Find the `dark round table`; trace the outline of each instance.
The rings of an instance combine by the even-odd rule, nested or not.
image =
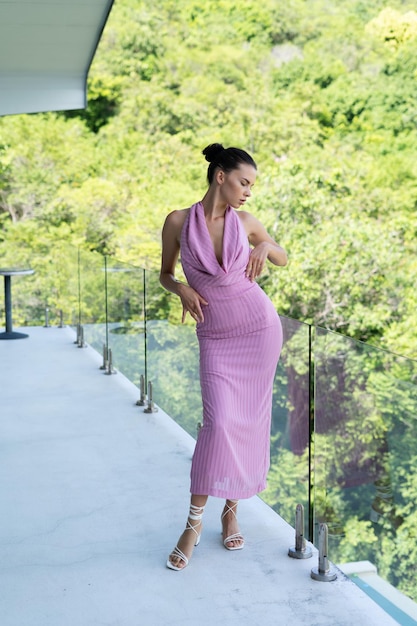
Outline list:
[[[4,276],[5,309],[5,332],[0,333],[0,340],[9,339],[19,339],[28,337],[28,335],[23,333],[14,332],[12,326],[12,308],[11,285],[11,280],[12,276],[25,275],[30,275],[34,273],[34,269],[14,268],[0,268],[0,275]]]

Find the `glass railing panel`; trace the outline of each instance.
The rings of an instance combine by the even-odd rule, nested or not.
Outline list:
[[[159,274],[155,272],[146,272],[147,342],[148,379],[152,382],[155,402],[190,434],[196,438],[198,425],[202,420],[202,410],[199,377],[199,353],[194,321],[188,316],[185,323],[181,324],[182,307],[179,298],[163,289],[159,282]]]
[[[145,339],[144,316],[144,269],[107,257],[106,262],[106,284],[107,324],[105,328],[104,342],[111,351],[113,365],[136,385],[140,387],[140,376],[145,374]]]
[[[268,488],[260,496],[285,519],[293,525],[296,504],[303,504],[305,511],[306,536],[308,536],[309,487],[310,482],[309,467],[309,326],[298,321],[282,317],[284,345],[274,384],[271,439],[271,466],[268,478]],[[194,321],[188,316],[185,324],[181,324],[182,307],[178,297],[165,291],[160,285],[158,273],[147,272],[146,281],[148,378],[152,381],[155,401],[192,436],[196,438],[198,425],[202,420],[202,408],[199,378],[199,352]]]
[[[76,322],[81,325],[83,329],[84,341],[102,353],[103,345],[106,339],[106,309],[105,286],[105,261],[103,256],[99,253],[78,249],[78,256],[79,261],[78,272],[78,312]]]
[[[46,282],[46,295],[45,300],[48,307],[49,320],[51,324],[61,323],[65,325],[72,326],[78,322],[79,299],[79,284],[78,267],[79,257],[77,248],[66,243],[57,243],[54,247],[53,255],[48,260],[50,265],[44,269],[50,283]]]
[[[310,346],[310,326],[281,315],[284,342],[276,374],[274,385],[271,436],[271,465],[268,477],[268,486],[261,496],[278,514],[294,526],[296,504],[302,504],[304,508],[305,536],[309,536],[310,437],[309,403],[310,399],[309,354]]]
[[[12,310],[13,326],[46,325],[72,324],[78,307],[78,256],[77,249],[65,242],[55,241],[53,253],[43,255],[40,251],[36,250],[29,253],[25,248],[18,252],[14,251],[13,258],[7,258],[7,248],[1,262],[2,267],[9,267],[28,268],[34,271],[33,275],[17,276],[12,278]],[[4,299],[0,298],[0,320],[4,320]]]
[[[314,352],[315,385],[314,480],[314,512],[316,541],[318,525],[322,522],[327,524],[329,531],[329,556],[334,563],[369,561],[376,567],[379,575],[417,601],[417,577],[415,565],[417,554],[414,540],[417,515],[415,504],[417,493],[416,473],[417,461],[417,363],[317,327]]]

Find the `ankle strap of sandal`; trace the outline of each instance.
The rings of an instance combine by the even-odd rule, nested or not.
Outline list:
[[[235,509],[236,509],[238,504],[238,500],[229,500],[227,501],[231,503],[231,507],[226,501],[223,513],[222,514],[221,518],[223,521],[223,519],[230,511],[237,518],[236,513]]]
[[[199,507],[199,506],[194,505],[190,504],[189,518],[194,521],[198,521],[202,519],[204,511],[204,506]]]

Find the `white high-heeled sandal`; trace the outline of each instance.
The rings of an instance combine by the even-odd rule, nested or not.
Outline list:
[[[223,544],[225,548],[231,551],[243,549],[244,545],[244,539],[240,532],[232,534],[223,540]],[[225,507],[227,510],[222,513],[221,520],[222,524],[224,518],[228,512],[232,512],[236,519],[237,519],[235,510],[239,501],[228,500],[232,502],[232,506],[229,506],[226,501]],[[226,543],[237,541],[241,542],[241,544],[237,546],[228,546]]]
[[[191,504],[189,514],[187,521],[185,530],[191,530],[195,533],[196,537],[194,546],[197,546],[199,544],[201,536],[201,531],[198,533],[197,528],[201,527],[204,510],[204,506],[200,507]],[[186,567],[189,563],[189,560],[183,552],[179,549],[178,544],[173,550],[169,556],[166,564],[168,568],[176,571],[180,571]],[[185,564],[181,567],[175,566],[170,560],[171,556],[179,557]],[[200,522],[193,526],[191,525],[190,520]]]

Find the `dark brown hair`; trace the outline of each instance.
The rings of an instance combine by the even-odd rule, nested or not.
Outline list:
[[[213,180],[215,169],[218,167],[227,173],[238,168],[241,163],[245,163],[250,165],[257,169],[254,159],[245,151],[239,148],[231,147],[225,149],[222,144],[214,143],[207,146],[202,152],[209,164],[207,175],[208,183],[211,184]]]

